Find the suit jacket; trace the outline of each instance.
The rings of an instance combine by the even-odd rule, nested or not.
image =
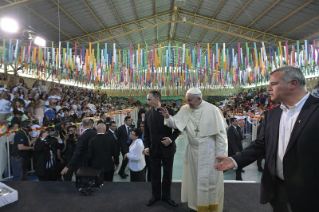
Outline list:
[[[242,147],[240,135],[237,129],[231,125],[228,130],[227,132],[228,144],[228,155],[231,156],[236,154],[236,152],[240,152],[242,149]]]
[[[119,164],[119,158],[117,144],[115,138],[110,134],[98,134],[97,136],[89,141],[88,152],[87,157],[90,162],[91,160],[91,164],[93,168],[99,169],[103,168],[104,171],[107,172],[114,170],[114,163],[117,165]],[[114,162],[113,164],[112,156],[114,158]]]
[[[283,166],[284,182],[287,193],[288,199],[290,203],[292,211],[317,211],[319,207],[319,158],[318,154],[319,150],[319,139],[318,135],[319,129],[318,119],[319,115],[319,100],[311,95],[306,101],[295,123],[283,160]],[[256,140],[254,141],[238,155],[232,157],[237,163],[239,168],[246,166],[265,154],[265,165],[261,183],[261,193],[260,202],[264,204],[268,202],[273,198],[275,191],[276,163],[277,158],[279,131],[279,126],[282,110],[279,106],[268,111],[263,120],[260,132]]]
[[[241,127],[237,126],[236,128],[240,136],[240,139],[241,141],[244,140],[244,137],[242,133]]]
[[[68,168],[73,167],[78,167],[76,168],[83,167],[87,167],[89,166],[87,158],[88,146],[89,140],[95,137],[97,132],[92,129],[86,129],[77,139],[77,145],[74,153],[72,157],[72,158],[67,165]]]
[[[137,124],[137,128],[140,128],[140,125],[142,121],[142,119],[138,119]]]
[[[174,130],[164,125],[164,118],[161,114],[161,113],[156,111],[152,107],[145,115],[145,119],[144,144],[145,148],[149,148],[151,157],[157,153],[159,151],[161,151],[166,157],[170,157],[174,155],[176,151],[176,146],[175,141],[178,136],[179,136],[180,132],[180,131],[176,129]],[[166,146],[160,142],[165,138],[163,137],[169,137],[172,141],[171,145]],[[174,110],[167,108],[168,111],[170,115],[174,116],[175,114]]]
[[[128,136],[127,131],[126,125],[125,124],[121,126],[120,126],[117,131],[116,133],[118,144],[118,145],[121,149],[123,151],[126,153],[129,152],[129,145],[131,145],[127,143]],[[131,139],[130,142],[131,144]]]

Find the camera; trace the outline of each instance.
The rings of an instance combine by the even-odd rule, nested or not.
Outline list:
[[[76,136],[72,133],[71,133],[68,135],[69,139],[74,139],[75,137]]]
[[[51,136],[50,134],[44,139],[45,145],[45,146],[51,150],[55,149],[55,147],[57,140],[54,136]]]
[[[58,123],[57,125],[56,123],[54,130],[55,128],[55,131],[59,132],[63,130],[63,125],[62,127],[63,123]]]

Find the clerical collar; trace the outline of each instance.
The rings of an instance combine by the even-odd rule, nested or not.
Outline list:
[[[156,108],[153,109],[156,111],[157,111],[162,107],[160,106]]]
[[[97,133],[97,135],[102,134],[106,134],[104,133]]]

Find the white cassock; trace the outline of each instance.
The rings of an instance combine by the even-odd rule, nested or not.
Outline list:
[[[174,117],[170,116],[169,118],[164,120],[164,124],[170,127],[181,131],[185,130],[187,134],[189,143],[188,143],[185,154],[183,168],[182,185],[181,202],[188,202],[188,207],[198,211],[223,211],[224,195],[224,191],[223,172],[215,170],[214,166],[219,161],[216,161],[216,156],[227,156],[227,143],[226,124],[220,111],[217,107],[209,103],[204,101],[195,109],[188,108],[188,105],[183,106],[179,112]]]

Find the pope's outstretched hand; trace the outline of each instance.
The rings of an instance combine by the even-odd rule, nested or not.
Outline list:
[[[167,109],[165,107],[161,107],[159,111],[165,118],[169,118],[169,113]]]
[[[231,169],[235,167],[235,165],[232,159],[229,157],[216,156],[216,158],[218,161],[218,163],[214,166],[216,170],[221,171],[225,171]]]

